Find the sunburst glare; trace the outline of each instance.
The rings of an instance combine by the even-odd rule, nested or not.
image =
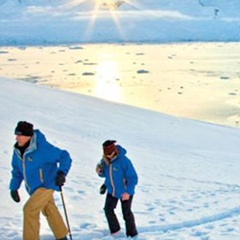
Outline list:
[[[91,36],[94,31],[94,27],[96,23],[96,21],[104,19],[109,13],[116,26],[117,31],[118,30],[119,34],[123,35],[123,31],[122,30],[123,26],[121,26],[120,21],[120,16],[121,14],[119,10],[120,10],[122,5],[128,5],[133,6],[140,9],[141,8],[139,4],[136,0],[70,0],[69,2],[64,5],[63,4],[63,9],[69,9],[76,8],[79,10],[78,14],[79,18],[81,15],[84,16],[88,15],[89,17],[88,26],[86,26],[86,30],[85,35],[87,38],[91,38]],[[81,12],[81,6],[87,6],[85,12]]]

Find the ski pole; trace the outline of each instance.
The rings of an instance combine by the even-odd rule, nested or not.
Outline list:
[[[67,214],[66,207],[63,195],[62,187],[60,185],[60,192],[62,201],[62,205],[63,205],[65,217],[66,221],[69,234],[70,240],[72,240],[72,236],[69,222]]]

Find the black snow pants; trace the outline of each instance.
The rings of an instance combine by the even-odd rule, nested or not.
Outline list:
[[[110,194],[107,194],[106,197],[104,209],[107,220],[111,234],[112,234],[119,231],[120,229],[120,225],[114,210],[116,207],[119,199],[114,197]],[[133,196],[131,196],[129,200],[125,201],[120,200],[121,202],[121,206],[122,210],[123,218],[125,222],[126,230],[126,235],[132,237],[136,236],[138,233],[136,228],[135,219],[133,214],[131,210],[132,200],[133,200]]]

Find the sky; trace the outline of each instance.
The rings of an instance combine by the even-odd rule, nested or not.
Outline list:
[[[28,197],[23,185],[20,190],[21,202],[17,204],[11,200],[8,187],[10,179],[12,148],[15,142],[14,129],[18,121],[25,120],[33,123],[36,129],[40,129],[52,143],[70,152],[74,161],[63,190],[71,230],[74,240],[85,240],[110,239],[103,208],[105,196],[98,194],[102,181],[95,172],[95,167],[102,155],[101,143],[108,139],[114,139],[127,150],[127,155],[132,161],[139,175],[139,181],[133,203],[133,208],[139,233],[139,240],[240,240],[240,208],[239,204],[240,190],[239,182],[240,154],[239,146],[240,132],[238,128],[223,126],[169,115],[70,92],[11,79],[0,77],[0,124],[1,128],[0,147],[0,189],[1,193],[0,214],[0,238],[4,240],[22,240],[22,209]],[[183,35],[181,30],[169,32],[169,26],[176,28],[182,26],[192,30],[186,32],[191,41],[216,41],[220,35],[220,41],[237,41],[239,37],[239,28],[238,1],[202,1],[203,6],[197,1],[184,1],[180,8],[176,1],[158,2],[160,1],[131,1],[135,4],[122,4],[121,17],[123,22],[131,17],[131,24],[126,25],[127,41],[144,41],[144,37],[154,43],[156,39],[168,42],[181,40]],[[76,23],[85,26],[91,22],[95,27],[89,36],[89,41],[123,41],[118,32],[109,34],[100,34],[106,22],[113,26],[112,16],[113,12],[105,9],[98,12],[99,16],[93,21],[94,11],[83,11],[91,8],[93,1],[86,1],[68,9],[62,0],[59,7],[56,1],[23,1],[9,1],[1,1],[0,30],[0,45],[28,46],[34,44],[53,44],[87,41],[76,29]],[[52,240],[53,236],[44,217],[41,217],[41,240]],[[55,199],[64,217],[60,194],[56,192]],[[124,234],[124,226],[119,206],[117,212]],[[164,14],[159,27],[156,14]],[[161,39],[157,31],[166,30]],[[146,32],[140,30],[144,21]],[[214,14],[214,9],[219,9],[217,18]],[[213,26],[219,27],[215,32]],[[196,31],[196,25],[200,31]],[[65,33],[68,28],[69,34]]]
[[[169,1],[163,0],[125,0],[123,4],[114,11],[111,5],[101,4],[101,0],[21,0],[20,4],[18,0],[0,0],[0,45],[39,45],[80,43],[119,42],[146,42],[157,43],[161,42],[218,41],[239,41],[240,37],[240,0],[181,0],[183,1],[173,0]],[[106,0],[106,2],[115,2],[118,0]]]

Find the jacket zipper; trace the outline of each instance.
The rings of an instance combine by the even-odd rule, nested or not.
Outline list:
[[[26,173],[26,160],[25,156],[22,157],[23,165],[23,173],[25,182],[25,186],[26,186],[29,193],[30,193],[31,189],[28,183]]]
[[[112,197],[113,195],[115,198],[116,192],[116,188],[113,176],[113,164],[110,164],[109,169],[110,174],[110,178],[113,189]]]
[[[42,183],[44,182],[44,177],[43,170],[41,169],[39,169],[40,178]]]

